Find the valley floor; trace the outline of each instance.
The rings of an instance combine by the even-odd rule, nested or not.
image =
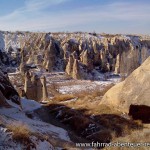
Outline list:
[[[16,143],[13,135],[15,131],[14,128],[20,129],[19,128],[23,127],[27,130],[30,135],[28,143],[30,148],[34,150],[34,144],[38,150],[49,149],[61,149],[65,148],[70,150],[71,149],[90,149],[90,147],[86,148],[79,148],[75,147],[75,143],[90,143],[93,141],[104,142],[108,143],[118,141],[138,142],[135,136],[137,133],[142,136],[141,142],[143,142],[145,137],[148,138],[150,137],[150,133],[149,126],[145,127],[140,121],[134,121],[126,114],[108,107],[104,105],[99,106],[99,103],[105,92],[120,81],[120,77],[112,75],[105,81],[99,80],[95,81],[87,80],[76,80],[72,79],[63,72],[59,72],[47,73],[41,71],[37,71],[36,74],[41,74],[46,76],[49,97],[41,103],[35,102],[34,100],[30,100],[23,98],[21,100],[22,105],[22,109],[16,106],[13,108],[0,108],[0,131],[2,136],[0,136],[0,146],[3,147],[2,150],[10,149],[14,149],[18,150],[27,148],[25,144],[19,141],[20,145]],[[21,86],[23,89],[23,81],[19,72],[14,73],[10,73],[9,77],[12,83],[18,91]]]

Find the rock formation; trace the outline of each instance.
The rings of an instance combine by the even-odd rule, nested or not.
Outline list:
[[[46,100],[48,97],[48,95],[46,83],[46,78],[47,77],[43,76],[40,78],[42,85],[42,100]]]
[[[33,75],[31,78],[32,85],[33,89],[32,91],[32,95],[31,99],[36,100],[37,100],[37,84],[38,76],[37,75]]]
[[[28,71],[25,75],[25,79],[24,90],[26,95],[28,99],[34,99],[35,97],[35,92],[34,94],[35,89],[31,80],[31,77]]]
[[[104,96],[100,104],[104,104],[109,105],[112,107],[119,109],[122,111],[127,112],[129,112],[130,105],[143,105],[150,106],[150,100],[149,102],[150,92],[150,57],[146,59],[146,60],[143,64],[134,71],[132,72],[130,76],[123,81],[124,82],[119,83],[110,89]]]
[[[24,76],[27,70],[25,61],[25,57],[24,50],[22,50],[21,53],[21,62],[19,68],[20,72],[22,75],[23,76]]]
[[[74,60],[72,55],[69,56],[69,61],[68,62],[65,70],[67,74],[72,76],[73,66]]]
[[[72,77],[75,79],[81,79],[81,74],[78,60],[76,59],[75,58],[73,66]]]
[[[31,76],[28,71],[25,75],[25,83],[24,88],[25,94],[28,99],[31,99],[39,101],[39,102],[47,99],[48,96],[46,84],[46,79],[43,75],[41,78],[36,75]]]
[[[3,73],[4,72],[0,71],[0,106],[8,106],[8,102],[7,104],[6,99],[9,101],[11,101],[19,105],[20,105],[20,99],[19,95],[12,85],[8,79]]]
[[[3,51],[0,51],[0,63],[5,66],[20,66],[20,72],[24,75],[27,70],[27,64],[32,64],[36,66],[42,66],[49,72],[55,70],[59,70],[59,68],[63,68],[62,71],[64,71],[67,67],[70,55],[75,59],[79,60],[80,64],[86,68],[87,72],[92,74],[92,71],[98,67],[100,72],[114,72],[121,75],[126,76],[130,75],[136,68],[140,66],[143,61],[150,55],[150,37],[143,36],[125,35],[109,35],[101,34],[103,35],[96,34],[96,35],[85,33],[60,33],[56,34],[46,33],[30,33],[22,32],[22,34],[17,35],[17,33],[9,33],[9,37],[6,32],[2,33],[0,31],[0,37],[1,41],[0,48]],[[15,44],[10,44],[9,40],[10,41]],[[15,36],[15,42],[13,40]]]
[[[49,44],[48,48],[46,48],[45,54],[44,61],[43,65],[48,72],[51,72],[53,69],[55,62],[56,57],[55,59],[56,56],[55,51],[56,53],[55,48],[54,41],[52,40],[50,40],[50,44]]]
[[[40,55],[36,55],[35,58],[35,64],[42,64],[43,60],[42,55],[38,54]]]
[[[37,90],[36,93],[37,100],[36,98],[36,100],[40,102],[42,99],[43,101],[43,86],[41,81],[40,78],[37,78],[36,82],[36,86],[35,84]]]
[[[130,105],[129,111],[129,115],[132,116],[133,119],[136,120],[142,120],[143,123],[150,123],[150,114],[149,116],[150,112],[150,106],[140,105]]]
[[[30,54],[28,59],[26,63],[26,64],[31,65],[34,63],[34,55],[32,51],[31,54]]]
[[[117,74],[121,73],[119,71],[119,65],[120,59],[120,55],[118,54],[116,58],[115,71],[113,71]]]
[[[0,92],[0,107],[4,107],[2,106],[6,107],[9,106],[9,105],[6,100],[6,99],[1,91]]]
[[[83,54],[82,59],[83,57],[83,64],[86,65],[89,70],[92,70],[93,68],[93,60],[91,56],[90,58],[90,53],[89,55],[88,50],[86,50]]]

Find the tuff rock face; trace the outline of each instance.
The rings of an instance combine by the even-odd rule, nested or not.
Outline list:
[[[85,50],[82,57],[81,55],[82,59],[82,63],[90,70],[94,69],[93,68],[93,59],[89,52],[88,51],[87,49],[86,52]]]
[[[114,72],[120,74],[124,76],[128,76],[133,70],[140,66],[145,59],[150,55],[150,42],[149,37],[144,36],[124,35],[94,35],[86,33],[58,33],[54,34],[46,33],[35,33],[25,32],[17,33],[1,32],[0,37],[1,42],[0,46],[1,52],[0,59],[0,63],[5,66],[20,66],[20,71],[24,74],[31,67],[36,66],[34,67],[40,66],[49,72],[57,70],[66,71],[66,73],[70,75],[72,71],[73,65],[73,61],[76,59],[79,63],[79,69],[82,74],[84,74],[84,78],[88,78],[88,76],[95,69],[98,68],[100,72]]]
[[[67,74],[72,76],[73,66],[74,60],[72,55],[70,55],[69,58],[66,68],[66,70],[65,70]]]
[[[40,76],[37,75],[33,75],[35,74],[31,75],[28,71],[25,75],[24,93],[25,95],[28,99],[32,99],[40,102],[41,101],[46,100],[48,96],[46,84],[46,80],[45,76],[38,77]]]
[[[17,92],[12,85],[9,80],[7,76],[8,75],[5,75],[1,70],[0,72],[0,106],[4,106],[8,105],[7,101],[5,100],[11,101],[17,104],[20,104],[20,100],[19,96]]]
[[[98,115],[96,109],[96,114],[94,114],[89,110],[93,117],[92,118],[81,111],[77,107],[73,109],[67,104],[71,99],[56,103],[51,103],[47,105],[41,105],[38,102],[47,102],[44,100],[49,100],[46,84],[46,76],[49,94],[54,87],[54,99],[60,90],[55,83],[68,80],[74,81],[87,79],[88,82],[84,81],[73,85],[83,84],[87,83],[86,90],[91,92],[98,87],[103,86],[103,81],[98,81],[98,83],[102,83],[100,86],[95,86],[97,81],[90,81],[88,80],[103,80],[108,78],[109,74],[114,72],[123,76],[129,76],[126,80],[118,84],[108,91],[102,99],[101,104],[105,104],[118,109],[124,112],[128,112],[136,119],[144,119],[144,121],[150,121],[149,115],[150,111],[149,99],[150,95],[150,84],[149,80],[150,74],[150,37],[127,35],[115,35],[80,33],[42,33],[20,32],[10,33],[12,32],[0,32],[0,69],[4,71],[0,73],[0,106],[10,107],[9,100],[17,104],[22,104],[23,111],[19,111],[18,108],[6,112],[1,109],[1,120],[8,124],[13,121],[17,123],[21,121],[31,129],[31,132],[37,133],[38,137],[44,134],[44,143],[41,145],[45,147],[45,142],[52,138],[52,143],[59,148],[62,143],[63,147],[68,149],[66,141],[69,141],[72,147],[73,143],[69,140],[78,139],[79,134],[79,140],[83,141],[82,137],[86,140],[104,142],[111,142],[113,134],[117,136],[124,135],[124,127],[126,131],[127,124],[135,127],[135,124],[131,124],[131,120],[128,120],[124,117],[113,114],[104,114]],[[52,125],[48,126],[49,122],[55,123],[54,119],[70,126],[68,133],[53,126]],[[22,90],[19,96],[27,98],[21,98],[21,102],[18,94],[10,82],[6,72],[13,72],[13,74],[8,74],[13,84]],[[91,107],[90,109],[98,108],[96,104],[99,103],[99,96],[94,97],[93,104],[97,107]],[[85,95],[90,97],[83,98],[83,102],[87,101],[91,103],[91,95]],[[68,134],[77,133],[72,139],[68,138]],[[64,71],[70,76],[77,80],[73,80],[64,75]],[[78,103],[74,102],[75,98],[73,100],[73,105],[82,104],[81,101]],[[35,146],[38,148],[38,139],[34,138],[36,142]],[[109,123],[110,118],[114,118],[110,124]],[[12,71],[13,67],[16,68],[14,72]],[[28,143],[26,149],[30,148]],[[37,102],[29,100],[30,99],[36,100]],[[7,143],[11,142],[10,137]],[[115,124],[117,119],[118,126]],[[49,118],[50,113],[53,115]],[[93,85],[93,89],[89,87]],[[3,133],[7,133],[5,129]],[[2,137],[2,142],[5,141]],[[54,79],[54,86],[52,84]],[[74,90],[77,88],[72,88]],[[38,112],[36,116],[36,111]]]
[[[150,106],[149,98],[150,96],[150,79],[149,81],[150,75],[150,57],[148,57],[140,67],[139,67],[130,74],[124,81],[119,83],[110,89],[104,96],[100,104],[104,104],[109,105],[112,107],[120,109],[121,111],[128,112],[131,105],[141,105]]]
[[[56,52],[54,42],[53,40],[50,40],[50,43],[47,43],[48,46],[45,50],[44,60],[43,65],[48,72],[49,72],[53,71],[53,67],[55,66],[56,53],[55,55]]]
[[[77,59],[74,60],[73,68],[72,77],[75,79],[81,79],[81,74],[79,64]]]

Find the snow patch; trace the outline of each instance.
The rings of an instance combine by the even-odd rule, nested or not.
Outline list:
[[[24,112],[24,111],[21,110],[17,108],[1,108],[0,111],[0,116],[2,116],[2,118],[1,118],[5,124],[13,124],[11,123],[17,124],[19,123],[28,126],[31,131],[31,132],[35,132],[40,134],[49,135],[53,137],[53,138],[60,139],[67,141],[70,141],[70,139],[67,131],[59,127],[57,127],[48,123],[46,123],[42,121],[37,118],[36,117],[32,119],[28,118]],[[24,106],[22,107],[26,108],[28,106],[31,108],[26,110],[33,110],[34,106],[36,107],[40,107],[39,106],[38,104],[34,102],[28,103],[27,100],[22,100],[24,101],[23,104]],[[29,104],[33,105],[31,106],[29,106]]]
[[[27,99],[26,98],[22,98],[21,100],[21,104],[24,111],[32,111],[37,109],[41,107],[41,104],[33,100]]]
[[[53,150],[54,149],[52,145],[48,142],[45,140],[43,141],[39,140],[38,141],[36,137],[32,137],[31,140],[36,146],[36,150]],[[34,150],[34,149],[33,148],[33,150]]]

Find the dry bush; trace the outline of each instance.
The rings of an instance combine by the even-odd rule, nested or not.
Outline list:
[[[73,80],[69,80],[65,82],[61,82],[60,81],[59,86],[68,86],[76,85],[80,85],[84,84],[80,81]]]
[[[80,90],[82,91],[74,92],[74,94],[78,99],[82,99],[82,100],[87,97],[92,97],[93,93],[93,91],[89,92],[88,90]]]
[[[82,132],[82,131],[88,127],[91,122],[90,119],[86,117],[81,115],[82,116],[77,115],[79,116],[75,116],[71,118],[69,123],[72,129],[78,133],[78,134]]]
[[[67,102],[67,105],[53,104],[49,106],[50,112],[52,114],[59,119],[61,123],[65,124],[71,128],[74,132],[81,136],[83,136],[83,134],[80,133],[84,133],[84,136],[86,136],[88,135],[88,139],[93,141],[93,139],[97,141],[107,141],[107,138],[113,140],[121,136],[125,136],[131,134],[133,130],[142,129],[142,125],[138,122],[134,122],[133,120],[126,120],[128,119],[122,117],[115,112],[110,108],[108,106],[102,105],[96,105],[91,108],[90,105],[94,103],[87,105],[86,102],[80,104],[78,99],[77,101],[73,102],[72,107],[67,106],[69,105]],[[97,132],[97,131],[93,134],[89,134],[88,130],[84,130],[90,125],[88,124],[94,124],[98,125],[103,126],[105,131],[108,131],[106,132]],[[70,109],[73,107],[75,109]]]
[[[134,120],[134,122],[140,126],[143,126],[143,124],[141,120]]]
[[[145,143],[149,143],[150,135],[150,131],[149,129],[145,129],[142,131],[132,131],[132,133],[131,134],[124,137],[120,137],[116,139],[113,141],[112,142],[112,143],[116,142],[121,143],[140,143],[144,144]],[[105,147],[104,150],[121,150],[119,149],[125,150],[136,149],[143,150],[147,150],[150,148],[147,146],[140,145],[139,147],[134,147],[134,148],[129,146],[125,146],[121,148],[122,147]]]
[[[8,130],[9,130],[13,132],[12,136],[14,140],[21,141],[29,141],[29,138],[31,134],[30,130],[29,130],[28,126],[27,126],[24,124],[12,124],[7,126]]]
[[[132,134],[130,133],[134,130],[139,130],[143,129],[143,124],[138,124],[135,122],[131,120],[128,120],[118,115],[114,114],[100,114],[102,115],[98,115],[94,117],[94,120],[99,123],[103,126],[110,130],[115,132],[116,136],[116,137],[123,136],[127,135],[128,134]]]
[[[104,87],[104,89],[100,89],[98,85],[94,90],[91,91],[87,90],[81,90],[80,92],[76,92],[74,95],[79,98],[83,98],[87,96],[91,96],[93,98],[103,96],[110,88],[114,86],[114,84],[109,84],[111,85],[106,85],[108,86]]]
[[[89,95],[89,91],[85,90],[81,90],[80,92],[75,92],[74,95],[79,98],[82,99]]]
[[[94,141],[99,141],[99,143],[109,143],[113,137],[113,133],[110,133],[112,132],[107,129],[104,129],[100,130],[100,131],[93,134],[87,137],[89,140],[93,140],[94,138]],[[100,148],[100,146],[97,147]]]
[[[81,108],[85,108],[89,111],[86,113],[91,114],[89,113],[100,114],[104,113],[108,114],[115,113],[117,112],[115,111],[109,107],[105,105],[99,105],[99,103],[102,97],[113,85],[113,84],[107,86],[102,90],[98,88],[97,87],[94,91],[90,91],[89,93],[89,90],[85,91],[81,91],[77,93],[72,94],[77,98],[78,98],[78,100],[71,103],[67,104],[69,107],[73,107],[78,109]]]
[[[24,77],[20,74],[15,74],[17,75],[13,75],[9,76],[9,79],[12,85],[16,85],[18,87],[23,86],[24,81]]]
[[[94,95],[99,96],[104,96],[104,95],[108,90],[114,86],[113,82],[112,84],[105,86],[104,89],[98,91],[98,89],[96,89]]]
[[[75,96],[71,94],[59,94],[55,96],[53,96],[55,97],[51,100],[56,101],[58,102],[59,100],[59,102],[64,101],[70,100],[75,98]]]
[[[63,95],[65,96],[59,99],[65,99],[66,101],[66,98],[64,98],[69,96],[70,100],[72,98],[77,98],[77,100],[66,104],[67,106],[76,108],[77,109],[85,109],[83,108],[87,109],[86,114],[112,114],[110,113],[117,114],[121,113],[111,108],[106,105],[99,105],[100,101],[102,97],[105,93],[106,92],[114,85],[112,84],[107,86],[102,90],[98,88],[97,88],[93,91],[89,92],[89,90],[83,91],[77,92],[79,93],[70,94],[70,97],[69,94],[65,95]],[[56,101],[54,97],[53,102]],[[57,96],[60,97],[62,96]]]
[[[121,113],[116,110],[106,105],[102,104],[101,105],[97,105],[95,106],[93,111],[94,111],[95,114],[119,114]]]
[[[48,94],[49,93],[53,96],[57,95],[58,94],[59,94],[58,90],[59,88],[57,84],[58,83],[53,83],[55,82],[51,83],[48,87],[47,85]]]

